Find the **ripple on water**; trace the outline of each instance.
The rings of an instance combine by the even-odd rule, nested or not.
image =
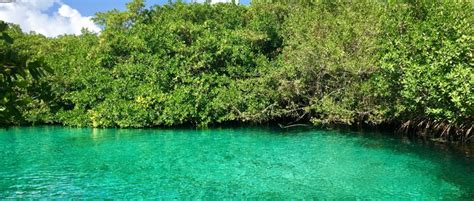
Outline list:
[[[472,173],[473,159],[422,143],[401,141],[393,138],[322,130],[284,131],[260,128],[191,130],[115,129],[80,129],[56,127],[32,127],[0,130],[0,198],[131,198],[136,197],[159,198],[203,198],[216,199],[242,197],[251,198],[339,198],[412,199],[416,198],[431,199],[465,199],[474,197],[474,177]]]

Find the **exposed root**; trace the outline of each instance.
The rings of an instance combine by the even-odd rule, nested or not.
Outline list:
[[[287,126],[280,124],[278,124],[280,128],[284,128],[299,127],[307,127],[311,125],[305,124],[295,124],[285,125]]]
[[[398,131],[406,134],[410,134],[414,135],[427,137],[433,140],[441,142],[454,142],[467,143],[474,142],[474,136],[472,132],[474,125],[470,124],[453,124],[446,121],[435,121],[427,119],[422,119],[418,120],[409,120],[401,124],[401,125]]]

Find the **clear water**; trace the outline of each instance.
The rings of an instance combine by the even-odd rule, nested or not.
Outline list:
[[[0,198],[163,198],[168,199],[199,198],[212,199],[235,198],[284,198],[332,198],[417,199],[474,199],[474,159],[462,154],[430,144],[405,141],[385,136],[335,131],[311,130],[288,131],[260,128],[194,130],[179,129],[171,130],[142,129],[138,130],[110,129],[86,129],[55,127],[31,127],[0,130]]]

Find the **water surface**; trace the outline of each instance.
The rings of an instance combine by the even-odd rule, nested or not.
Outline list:
[[[323,130],[282,130],[263,128],[210,129],[206,130],[179,129],[169,130],[147,129],[89,129],[54,127],[30,127],[0,130],[0,198],[192,198],[221,199],[226,198],[341,198],[410,199],[474,199],[474,159],[463,154],[428,143],[417,143],[379,135]]]

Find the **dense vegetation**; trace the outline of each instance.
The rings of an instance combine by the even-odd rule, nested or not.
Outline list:
[[[16,26],[0,31],[11,34],[13,43],[2,43],[2,57],[6,51],[17,50],[25,54],[24,60],[52,70],[41,78],[24,73],[13,82],[4,72],[9,66],[2,60],[0,80],[2,84],[0,102],[2,123],[56,123],[73,126],[114,127],[143,127],[189,125],[201,127],[229,122],[248,122],[252,123],[279,122],[285,125],[310,122],[322,126],[347,125],[401,125],[404,130],[429,133],[434,136],[452,140],[469,141],[474,120],[474,62],[473,58],[474,40],[474,7],[472,2],[400,1],[396,2],[374,1],[327,1],[299,4],[277,2],[269,3],[255,1],[249,6],[238,6],[231,4],[189,4],[177,3],[145,9],[141,0],[135,0],[127,5],[127,12],[114,10],[97,14],[95,21],[105,28],[99,35],[85,30],[81,36],[68,35],[55,38],[48,38],[34,34],[22,34]],[[25,104],[11,105],[15,99],[28,100]]]
[[[11,35],[15,35],[17,37],[25,37],[18,27],[9,28],[9,25],[2,21],[0,21],[0,125],[6,125],[18,122],[19,119],[23,114],[18,110],[30,102],[33,97],[27,96],[27,86],[32,85],[31,80],[37,79],[41,76],[45,74],[48,67],[42,65],[41,60],[32,57],[28,49],[20,43],[15,43]]]

